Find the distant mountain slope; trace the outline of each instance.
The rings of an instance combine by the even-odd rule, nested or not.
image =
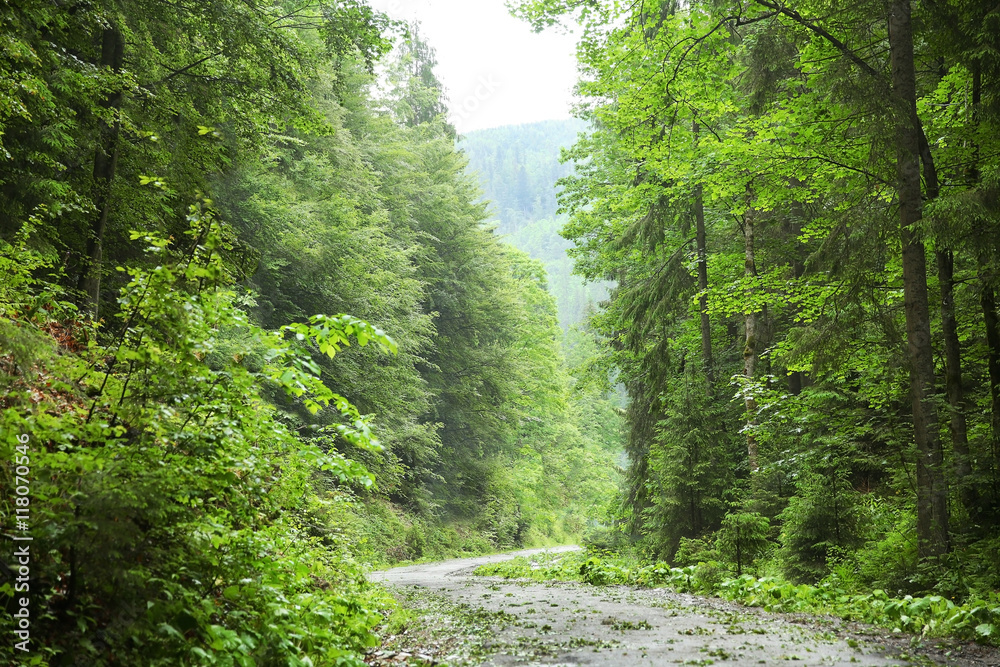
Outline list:
[[[607,285],[597,284],[585,285],[579,277],[571,275],[572,262],[565,254],[572,244],[557,234],[565,221],[562,216],[556,216],[556,180],[572,173],[572,165],[559,163],[560,149],[571,146],[586,126],[582,121],[573,119],[502,127],[472,132],[462,137],[458,145],[468,156],[470,170],[479,175],[486,199],[492,202],[498,231],[508,242],[544,263],[549,276],[549,290],[557,300],[560,323],[564,330],[583,320],[588,306],[606,298]]]
[[[495,213],[500,223],[499,233],[505,234],[518,231],[524,225],[543,218],[554,216],[556,211],[556,180],[572,173],[572,165],[559,163],[560,148],[571,146],[587,125],[581,121],[570,119],[488,129],[472,132],[461,138],[459,146],[468,156],[471,170],[479,172],[486,199],[494,203]]]

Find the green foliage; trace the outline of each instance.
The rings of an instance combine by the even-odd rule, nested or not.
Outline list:
[[[271,73],[303,95],[289,106],[285,134],[274,133],[276,117],[254,103],[286,94],[255,79],[266,58],[232,74],[259,89],[242,99],[244,117],[225,113],[225,90],[174,91],[175,121],[199,139],[187,143],[159,127],[161,107],[135,105],[136,73],[110,68],[94,99],[125,86],[119,125],[107,113],[100,131],[134,133],[140,141],[122,148],[103,257],[125,266],[103,282],[103,322],[79,321],[69,300],[81,268],[70,262],[69,273],[39,279],[55,265],[53,249],[83,246],[89,204],[72,193],[91,185],[69,179],[48,194],[77,222],[59,227],[43,204],[3,242],[3,314],[3,371],[15,388],[4,398],[8,431],[28,430],[39,444],[37,493],[44,588],[37,635],[52,656],[71,652],[95,664],[356,664],[389,602],[363,582],[355,557],[381,562],[488,550],[578,535],[594,505],[613,488],[598,429],[576,427],[578,401],[569,401],[570,381],[561,366],[555,311],[540,267],[503,247],[481,224],[485,215],[447,127],[432,118],[415,117],[398,126],[358,90],[372,80],[350,50],[367,57],[382,47],[362,30],[338,36],[331,26],[379,25],[376,16],[348,3],[326,17],[319,35],[342,62],[324,62],[309,31],[257,32],[251,39],[280,40]],[[217,64],[197,46],[171,54],[195,62],[165,79],[211,77]],[[161,45],[145,28],[146,16],[127,7],[110,20],[132,38]],[[219,195],[184,208],[179,194],[205,182],[208,173]],[[17,217],[29,204],[9,198],[3,203]],[[229,286],[243,280],[254,291],[240,295]],[[381,439],[374,438],[371,411],[379,414]],[[356,312],[359,317],[311,315],[316,312]],[[73,126],[71,134],[83,142],[88,130]],[[66,40],[81,39],[67,23]],[[10,149],[28,150],[23,136]]]
[[[511,559],[479,566],[474,573],[481,576],[497,576],[505,578],[523,578],[541,581],[551,580],[570,581],[582,581],[583,574],[582,570],[588,561],[582,552],[557,553],[549,552],[542,552],[530,557],[519,556]]]
[[[1000,589],[1000,571],[997,566],[1000,554],[997,550],[1000,540],[996,537],[990,537],[957,546],[952,552],[934,559],[928,559],[915,564],[908,582],[911,588],[918,590],[929,590],[953,600],[960,600],[977,597],[984,591],[995,591]],[[916,562],[911,547],[911,562]]]
[[[29,435],[34,567],[40,585],[32,591],[38,604],[33,636],[48,656],[85,655],[91,664],[258,664],[279,661],[290,664],[361,664],[356,653],[375,642],[373,632],[386,601],[369,591],[360,569],[338,542],[311,536],[308,525],[322,515],[323,507],[349,496],[351,485],[370,486],[372,478],[362,466],[293,436],[261,399],[256,385],[269,381],[318,407],[331,403],[344,420],[338,434],[358,447],[377,448],[364,419],[348,401],[332,394],[317,378],[305,342],[332,353],[337,346],[372,339],[391,349],[393,341],[363,321],[346,316],[313,318],[311,323],[269,333],[250,324],[227,289],[221,229],[210,209],[196,204],[189,215],[192,226],[185,247],[175,249],[169,240],[149,233],[142,238],[159,263],[152,269],[133,268],[119,298],[122,329],[107,345],[93,343],[77,354],[39,355],[29,362],[34,374],[17,377],[4,399],[4,457],[11,462],[19,433]],[[218,332],[236,329],[265,349],[266,364],[255,371],[243,366],[241,354],[210,367]],[[49,322],[40,319],[4,325],[23,339],[34,336],[41,351]],[[343,487],[320,493],[312,479],[331,473]],[[12,484],[11,467],[4,465],[4,483]],[[287,341],[286,332],[302,339]],[[99,631],[100,644],[89,638]]]
[[[521,557],[476,568],[477,575],[540,580],[582,581],[594,585],[625,585],[645,587],[667,587],[680,592],[714,595],[770,611],[832,614],[848,620],[861,621],[903,632],[924,636],[951,636],[994,644],[1000,623],[1000,599],[995,594],[959,605],[940,595],[892,598],[879,588],[866,595],[855,595],[832,576],[816,585],[796,584],[774,578],[743,575],[728,579],[715,562],[672,569],[665,563],[641,564],[629,558],[596,555],[586,552],[573,552],[568,554],[546,554],[529,558]]]
[[[740,601],[750,606],[758,606],[767,610],[833,613],[845,619],[861,621],[913,634],[935,636],[953,636],[993,643],[999,618],[1000,607],[984,600],[973,600],[961,606],[941,596],[890,598],[884,591],[877,589],[867,595],[849,595],[832,581],[825,581],[816,586],[796,585],[767,578],[757,579],[746,575],[722,584],[722,595],[727,598]]]
[[[649,419],[660,418],[655,424],[645,424],[655,432],[655,439],[645,459],[645,491],[649,494],[648,507],[643,511],[642,518],[647,539],[655,554],[672,560],[681,540],[702,535],[719,524],[725,514],[724,500],[736,483],[735,476],[730,471],[740,459],[740,443],[727,435],[721,426],[730,416],[709,401],[703,389],[703,380],[691,372],[671,380],[658,405],[650,408]],[[637,431],[633,437],[641,438]]]
[[[5,310],[0,312],[0,316],[13,317],[26,309],[37,308],[41,299],[33,299],[30,288],[34,282],[34,273],[51,267],[51,260],[35,249],[29,246],[33,234],[41,221],[34,216],[22,226],[9,242],[0,237],[0,274],[5,277],[0,289],[0,303]]]
[[[765,554],[769,547],[768,535],[770,526],[768,518],[759,514],[748,512],[735,512],[727,515],[723,520],[718,532],[717,545],[718,550],[725,560],[736,564],[738,575],[742,575],[744,567],[749,565]]]
[[[850,558],[846,558],[842,550],[833,551],[827,562],[841,560],[841,566],[855,561],[859,578],[869,589],[880,588],[888,591],[915,592],[910,581],[916,572],[918,559],[914,532],[915,514],[901,502],[892,503],[870,498],[864,507],[867,515],[865,522],[869,527],[870,532],[863,547],[851,551]]]
[[[674,555],[673,562],[677,567],[684,567],[690,565],[694,565],[705,562],[720,560],[717,544],[713,544],[709,540],[696,538],[690,539],[681,537],[678,548]]]
[[[360,2],[339,3],[309,2],[290,8],[278,3],[250,7],[224,0],[176,8],[134,2],[116,3],[98,2],[68,14],[39,1],[6,6],[0,18],[5,42],[4,72],[9,71],[0,105],[0,125],[6,158],[1,236],[7,237],[29,218],[42,212],[48,219],[39,240],[62,261],[66,274],[61,281],[75,287],[83,280],[96,247],[102,247],[104,256],[136,258],[139,249],[127,235],[139,223],[180,235],[183,230],[184,203],[175,195],[208,188],[208,181],[238,153],[255,151],[274,129],[288,124],[321,132],[328,131],[315,108],[307,84],[323,61],[334,57],[371,62],[386,50],[386,19]],[[103,305],[115,309],[114,262],[103,262],[95,269],[114,285]],[[159,184],[156,188],[136,187],[144,179]]]
[[[523,0],[511,8],[536,28],[579,22],[577,116],[588,128],[562,156],[574,171],[560,181],[559,209],[575,272],[590,282],[613,281],[608,297],[588,323],[601,346],[597,367],[627,391],[625,481],[609,517],[617,532],[601,534],[598,542],[652,559],[694,564],[705,540],[739,570],[745,565],[739,520],[754,515],[755,552],[770,543],[777,548],[760,566],[799,582],[817,582],[834,572],[858,592],[875,588],[969,599],[995,591],[995,580],[984,574],[995,561],[980,546],[996,540],[1000,501],[1000,319],[998,315],[997,180],[998,64],[990,3],[949,6],[912,3],[914,41],[901,47],[886,6],[856,5],[832,12],[820,3],[681,3],[657,1],[640,5]],[[917,66],[913,91],[882,53],[940,64],[934,71]],[[907,164],[921,174],[902,179]]]
[[[579,277],[573,274],[573,263],[567,254],[572,245],[558,234],[566,221],[565,217],[552,215],[523,225],[520,229],[505,236],[506,241],[542,262],[546,272],[548,289],[556,301],[560,326],[565,331],[582,324],[599,303],[607,298],[609,284],[604,282],[586,283]],[[502,231],[503,225],[498,225],[498,232]]]
[[[468,158],[470,167],[479,177],[486,200],[492,204],[501,234],[515,234],[529,227],[538,231],[550,243],[559,243],[558,236],[538,222],[554,218],[557,209],[555,183],[571,173],[571,165],[559,164],[560,149],[568,148],[587,125],[577,120],[563,121],[551,121],[475,131],[463,136],[458,145]],[[547,249],[542,245],[532,249],[539,251]],[[554,253],[548,259],[555,259],[558,255]]]
[[[476,131],[462,137],[458,145],[468,158],[470,170],[478,175],[485,199],[491,203],[491,215],[497,230],[507,242],[542,262],[546,272],[548,289],[556,301],[560,325],[564,331],[583,322],[589,311],[607,296],[607,286],[604,282],[588,285],[572,273],[572,263],[566,252],[572,245],[558,234],[566,219],[556,214],[556,182],[570,173],[571,165],[558,162],[561,150],[570,146],[585,125],[578,120],[546,122]]]
[[[396,55],[387,74],[390,90],[389,94],[393,113],[399,123],[410,127],[432,122],[446,113],[443,87],[433,71],[436,61],[434,49],[422,39],[419,33],[419,24],[414,24],[409,27],[407,38],[399,44]]]
[[[809,473],[800,478],[797,485],[798,493],[792,497],[782,514],[782,563],[788,576],[796,581],[815,581],[825,575],[828,557],[833,547],[848,548],[859,546],[859,519],[857,495],[846,482],[843,472],[832,468],[828,476]]]
[[[254,4],[215,1],[181,6],[96,2],[67,11],[34,0],[0,8],[0,369],[4,435],[0,483],[11,483],[13,433],[31,436],[33,561],[33,641],[45,647],[40,661],[108,665],[358,665],[391,601],[364,580],[361,562],[378,564],[574,539],[599,518],[615,486],[616,417],[593,391],[576,390],[563,360],[556,312],[541,265],[506,247],[485,224],[488,210],[441,113],[445,108],[429,45],[406,33],[386,66],[388,91],[378,100],[375,61],[389,53],[391,34],[407,32],[360,1]],[[0,592],[13,595],[6,568],[0,568]]]

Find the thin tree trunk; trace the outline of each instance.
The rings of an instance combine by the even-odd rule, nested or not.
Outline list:
[[[708,283],[706,235],[704,214],[703,185],[699,183],[695,186],[694,199],[696,230],[697,262],[697,275],[699,294],[699,301],[702,355],[702,361],[708,382],[708,392],[711,396],[714,381],[714,367],[712,351],[711,323],[707,310],[707,295]],[[699,124],[694,121],[693,132],[696,143],[699,132]]]
[[[789,391],[793,395],[799,395],[802,390],[804,382],[804,375],[802,371],[795,370],[789,373],[788,380]],[[800,255],[799,245],[796,241],[796,251],[795,258],[792,265],[793,271],[793,276],[796,280],[802,277],[804,273],[804,264]],[[793,223],[792,228],[796,240],[801,233],[801,222],[797,221]]]
[[[738,576],[742,576],[742,544],[741,525],[738,520],[735,525],[736,529],[736,553]]]
[[[985,274],[981,273],[980,278],[982,283],[980,303],[983,311],[986,333],[988,370],[990,386],[991,410],[991,425],[994,486],[997,486],[998,477],[997,472],[1000,467],[1000,319],[998,315],[995,289],[988,281]]]
[[[980,118],[980,108],[982,92],[982,67],[979,59],[974,59],[972,63],[972,116],[974,127],[978,129]],[[980,159],[980,147],[978,142],[973,143],[973,162],[969,174],[970,180],[972,184],[978,184],[980,177],[979,163]]]
[[[978,258],[978,277],[981,285],[980,304],[984,319],[987,347],[987,361],[990,389],[991,435],[991,460],[990,464],[994,497],[1000,497],[1000,323],[997,316],[996,293],[992,280],[993,274],[988,265],[986,254],[997,247],[989,248],[987,243],[986,252],[980,251]],[[981,108],[983,81],[982,63],[978,58],[971,61],[971,114],[974,128],[978,130],[981,120]],[[973,140],[972,147],[972,160],[967,172],[968,184],[970,188],[980,187],[980,144]],[[989,237],[983,230],[975,230],[982,236]]]
[[[922,218],[922,196],[920,176],[921,132],[916,110],[916,87],[910,1],[894,0],[889,9],[888,26],[893,90],[902,107],[897,110],[897,170],[905,314],[910,370],[910,388],[917,456],[917,527],[920,556],[937,555],[948,551],[947,486],[943,472],[943,452],[938,431],[938,417],[934,399],[934,371],[926,272],[926,257],[924,245],[915,235],[914,227]]]
[[[103,242],[111,207],[111,190],[117,166],[120,130],[119,114],[123,98],[123,92],[119,90],[109,95],[102,103],[103,107],[111,111],[114,117],[110,123],[102,120],[93,166],[95,217],[93,221],[82,269],[77,287],[86,294],[88,308],[95,319],[98,315],[102,266]],[[113,25],[102,31],[102,50],[100,68],[120,72],[123,64],[124,43],[121,33],[117,27]]]
[[[753,382],[756,370],[757,352],[758,322],[757,314],[752,308],[748,308],[745,317],[745,346],[743,351],[744,365],[744,375],[748,385]],[[752,472],[759,469],[758,456],[758,445],[753,430],[757,405],[754,397],[748,386],[745,395],[747,452],[749,465]],[[756,276],[754,244],[754,230],[753,211],[748,211],[744,218],[745,256],[745,277]]]
[[[793,238],[793,256],[792,267],[793,277],[796,281],[804,275],[804,262],[802,256],[802,245],[797,241],[802,231],[802,222],[805,216],[802,201],[794,201],[792,205],[792,218],[789,225],[789,233]],[[800,395],[803,385],[803,373],[799,371],[791,371],[788,376],[788,382],[789,392],[793,395]],[[794,188],[801,187],[801,182],[796,178],[791,178],[789,185]]]
[[[936,256],[941,295],[941,311],[943,334],[945,345],[945,369],[946,391],[950,407],[949,424],[952,443],[956,486],[959,487],[962,503],[971,514],[976,511],[977,501],[974,488],[970,485],[971,471],[965,404],[962,383],[961,354],[954,300],[954,256],[950,250],[936,250]]]
[[[986,332],[988,370],[990,385],[991,421],[992,484],[994,497],[1000,496],[1000,322],[997,315],[996,293],[994,286],[990,281],[991,273],[986,265],[986,261],[982,253],[979,258],[979,277],[981,285],[980,304],[983,313]],[[980,108],[982,93],[982,66],[977,58],[972,64],[972,118],[977,128],[980,121]],[[976,142],[973,147],[973,161],[969,171],[970,186],[978,185],[980,180],[980,146]]]
[[[954,253],[948,248],[938,248],[935,252],[940,289],[940,304],[945,352],[945,377],[946,393],[949,403],[949,427],[952,443],[955,478],[963,504],[970,513],[975,512],[977,503],[974,488],[970,486],[971,474],[971,461],[969,453],[968,435],[962,379],[961,346],[957,331],[957,321],[954,300]],[[927,200],[934,200],[940,195],[940,187],[933,156],[918,118],[913,111],[914,125],[918,131],[919,146]]]
[[[971,471],[962,377],[961,348],[957,330],[957,321],[954,300],[954,254],[950,249],[940,248],[935,251],[940,290],[942,326],[945,349],[945,370],[946,392],[949,403],[949,426],[952,442],[954,471],[962,502],[969,512],[975,512],[977,503],[974,490],[970,485]],[[919,118],[915,118],[915,124],[919,129],[919,145],[927,199],[934,200],[940,195],[940,188],[936,168],[930,148],[919,122]]]

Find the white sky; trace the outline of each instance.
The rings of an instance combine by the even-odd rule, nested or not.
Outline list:
[[[575,37],[549,30],[539,34],[533,33],[527,23],[510,16],[502,0],[370,0],[371,6],[398,19],[420,21],[421,36],[435,49],[437,61],[436,74],[445,87],[452,120],[460,134],[485,128],[569,117],[573,86],[576,80]]]

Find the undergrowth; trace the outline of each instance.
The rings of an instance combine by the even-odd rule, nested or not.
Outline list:
[[[368,583],[343,528],[356,492],[373,486],[372,474],[340,451],[381,452],[364,415],[323,383],[312,355],[332,356],[349,343],[395,349],[395,343],[374,326],[346,315],[313,317],[271,332],[253,325],[241,308],[222,259],[223,232],[206,202],[191,206],[188,240],[139,235],[158,262],[154,269],[131,269],[120,293],[117,335],[104,335],[69,304],[24,289],[0,304],[0,487],[24,489],[0,502],[6,539],[29,549],[16,582],[8,569],[0,575],[0,604],[12,610],[15,598],[31,615],[17,626],[11,613],[0,615],[0,630],[25,642],[18,650],[29,665],[255,666],[260,665],[363,667],[362,653],[377,644],[376,629],[395,602],[382,590]],[[266,395],[310,414],[329,406],[329,425],[308,438],[291,430]],[[21,262],[20,284],[30,285],[31,262]]]

